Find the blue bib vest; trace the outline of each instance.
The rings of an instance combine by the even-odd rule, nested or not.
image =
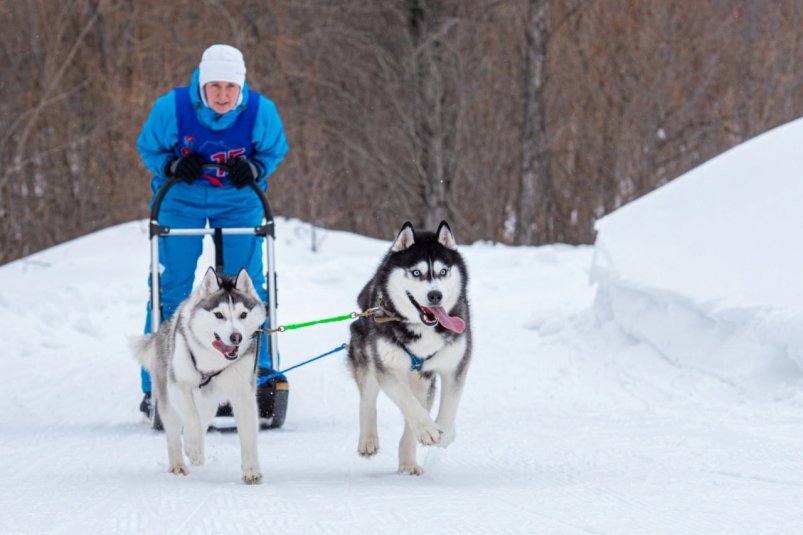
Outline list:
[[[261,96],[253,90],[249,90],[247,104],[231,127],[218,131],[212,130],[199,123],[189,92],[189,87],[178,87],[174,91],[179,142],[175,148],[177,156],[184,156],[190,154],[200,154],[207,163],[225,163],[230,160],[251,156],[254,151],[252,136]],[[225,171],[206,171],[203,176],[210,185],[220,187],[229,185]]]

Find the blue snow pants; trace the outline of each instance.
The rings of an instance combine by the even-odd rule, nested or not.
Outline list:
[[[260,200],[251,188],[214,187],[203,182],[197,182],[192,185],[180,182],[171,187],[162,202],[158,218],[160,224],[174,229],[189,228],[204,228],[208,222],[210,228],[253,227],[262,224],[264,212]],[[201,254],[203,236],[167,236],[159,239],[160,279],[160,290],[162,309],[162,321],[170,318],[179,305],[191,293],[198,259]],[[267,299],[265,273],[263,265],[263,238],[255,235],[223,235],[223,272],[229,275],[236,275],[242,267],[246,269],[263,301]],[[271,368],[272,359],[269,353],[267,336],[263,334],[258,364],[260,368]],[[151,392],[150,374],[143,368],[141,372],[141,388],[144,393]],[[144,334],[151,333],[151,307],[148,301]]]

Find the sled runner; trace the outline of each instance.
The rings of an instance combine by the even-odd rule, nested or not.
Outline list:
[[[266,194],[253,182],[249,185],[261,202],[265,219],[261,226],[242,228],[210,228],[172,229],[159,223],[159,213],[162,202],[168,192],[180,179],[172,178],[156,194],[151,208],[149,230],[151,265],[150,281],[151,287],[151,332],[156,333],[160,326],[162,309],[161,304],[159,262],[159,239],[179,239],[183,236],[212,236],[215,250],[215,271],[223,273],[223,235],[251,235],[265,237],[265,258],[267,300],[266,307],[268,334],[259,334],[257,342],[257,356],[263,344],[267,344],[267,352],[270,357],[270,368],[261,367],[258,358],[255,371],[257,378],[257,400],[260,429],[280,428],[285,421],[289,392],[289,384],[285,376],[274,371],[279,369],[277,336],[274,330],[277,325],[277,297],[275,263],[275,227],[272,213]],[[219,407],[217,417],[212,421],[211,428],[226,431],[235,431],[231,409],[227,403]],[[157,430],[163,430],[155,400],[151,417],[152,427]],[[205,164],[203,169],[229,171],[226,164]]]

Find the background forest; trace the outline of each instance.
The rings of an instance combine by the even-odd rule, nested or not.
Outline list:
[[[405,219],[426,227],[448,218],[461,242],[489,240],[513,244],[591,243],[594,220],[742,141],[801,115],[803,108],[803,2],[747,0],[381,0],[192,0],[0,0],[0,206],[0,264],[96,229],[147,216],[150,178],[137,154],[135,140],[155,98],[177,85],[186,85],[206,46],[218,42],[233,44],[245,52],[249,84],[277,103],[292,151],[271,178],[269,194],[275,214],[388,239]]]

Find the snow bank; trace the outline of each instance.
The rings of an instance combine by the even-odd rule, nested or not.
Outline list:
[[[803,381],[803,213],[800,206],[803,199],[803,120],[798,120],[772,130],[726,152],[664,186],[599,220],[591,278],[599,286],[594,308],[600,318],[614,321],[628,334],[655,347],[670,362],[702,370],[737,386],[766,388]]]

